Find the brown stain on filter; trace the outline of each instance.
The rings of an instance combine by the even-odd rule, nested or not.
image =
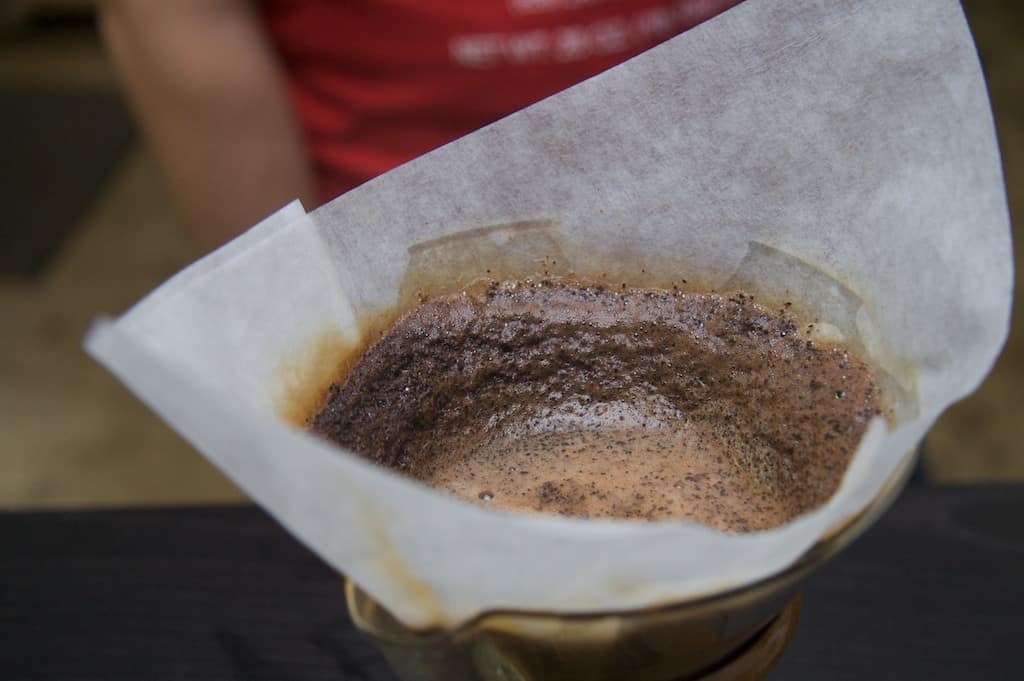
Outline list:
[[[306,428],[308,416],[315,412],[323,402],[330,386],[340,376],[344,376],[365,348],[361,342],[345,335],[340,329],[328,328],[279,362],[278,372],[278,389],[275,401],[275,410],[280,417],[292,426]]]
[[[431,630],[448,623],[443,621],[443,611],[438,598],[430,586],[416,575],[400,554],[389,529],[387,518],[382,516],[371,502],[363,501],[365,512],[363,517],[367,530],[377,538],[374,556],[374,567],[377,572],[387,576],[392,588],[399,590],[404,601],[419,612],[424,621],[416,628],[422,631]]]
[[[392,324],[398,310],[362,314],[358,328],[364,330],[358,339],[335,328],[326,329],[280,361],[278,371],[278,389],[275,405],[276,413],[289,424],[304,429],[308,427],[308,419],[322,407],[331,383],[343,380],[371,343]],[[375,569],[388,576],[391,583],[401,591],[404,599],[426,615],[425,629],[439,626],[442,611],[436,596],[429,586],[415,575],[400,555],[389,530],[387,520],[370,500],[363,499],[363,520],[369,532],[376,536]]]

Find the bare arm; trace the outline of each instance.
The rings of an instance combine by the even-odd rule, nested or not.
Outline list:
[[[315,205],[311,167],[296,120],[288,101],[281,70],[249,0],[105,0],[101,5],[101,29],[109,51],[186,228],[205,249],[223,243],[294,198],[300,198],[308,209]]]

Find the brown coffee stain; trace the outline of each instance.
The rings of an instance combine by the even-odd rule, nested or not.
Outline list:
[[[360,517],[368,532],[376,538],[373,557],[375,571],[387,578],[390,588],[398,593],[403,601],[419,613],[423,621],[416,629],[420,631],[427,631],[452,624],[444,621],[443,612],[439,599],[432,589],[410,569],[399,553],[390,529],[388,519],[379,512],[374,504],[365,498],[360,498],[363,511]]]
[[[308,418],[322,407],[330,384],[344,378],[375,337],[374,330],[388,328],[394,315],[388,312],[363,314],[361,328],[366,329],[360,338],[353,338],[334,328],[327,329],[280,362],[278,371],[279,387],[275,408],[277,415],[291,425],[304,429],[308,427]],[[440,627],[442,610],[433,591],[409,569],[397,549],[386,519],[368,497],[360,497],[357,501],[362,505],[361,522],[376,540],[374,547],[374,566],[376,571],[388,577],[389,584],[399,592],[403,600],[427,617],[423,629]]]
[[[274,401],[275,411],[284,421],[296,427],[305,428],[309,416],[317,410],[323,402],[329,387],[340,376],[347,375],[348,370],[365,348],[359,340],[354,340],[337,328],[328,328],[297,349],[279,362],[277,373],[277,393]]]

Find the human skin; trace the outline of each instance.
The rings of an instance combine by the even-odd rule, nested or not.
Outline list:
[[[312,171],[299,124],[287,99],[284,75],[253,7],[245,0],[104,0],[99,7],[99,25],[107,49],[151,150],[161,170],[181,222],[202,250],[215,248],[297,197],[309,210],[317,205]]]

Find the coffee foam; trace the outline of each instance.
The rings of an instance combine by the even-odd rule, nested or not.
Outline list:
[[[823,503],[835,490],[869,420],[880,412],[871,371],[839,346],[819,346],[800,335],[798,323],[784,310],[770,311],[743,295],[698,294],[646,289],[615,289],[556,281],[491,283],[486,289],[428,300],[402,317],[365,353],[344,382],[333,386],[323,409],[311,419],[313,430],[380,463],[467,500],[506,510],[645,520],[686,519],[734,532],[772,528]]]

